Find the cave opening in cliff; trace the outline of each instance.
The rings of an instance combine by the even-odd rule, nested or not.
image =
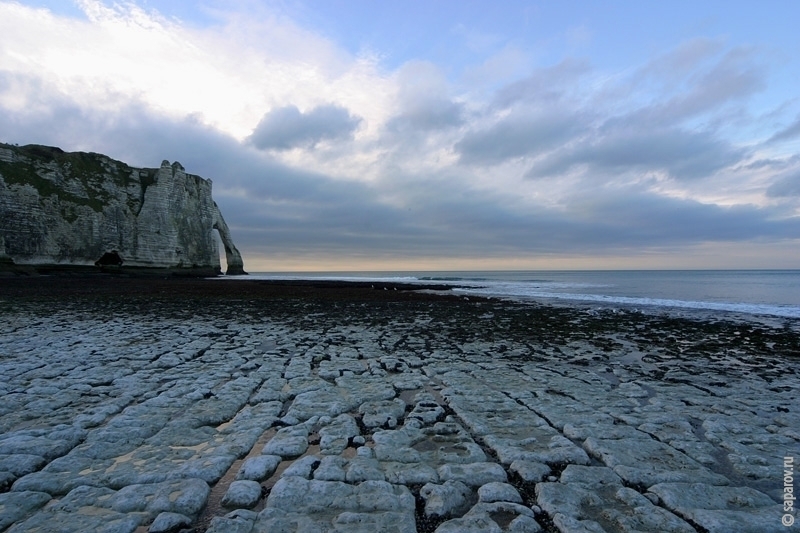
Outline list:
[[[95,266],[121,266],[124,261],[116,250],[114,250],[105,253],[95,262]]]

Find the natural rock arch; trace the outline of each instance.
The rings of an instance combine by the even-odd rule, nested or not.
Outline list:
[[[233,243],[232,237],[229,229],[220,212],[216,202],[214,202],[214,216],[212,228],[217,230],[221,239],[225,253],[227,265],[226,275],[242,275],[247,274],[243,269],[243,261],[240,253]]]

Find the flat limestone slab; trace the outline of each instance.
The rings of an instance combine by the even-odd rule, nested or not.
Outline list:
[[[328,531],[343,529],[350,531],[392,531],[400,533],[416,531],[414,515],[415,507],[414,497],[407,488],[382,481],[365,481],[356,485],[332,481],[309,480],[291,476],[281,478],[273,488],[266,502],[266,508],[258,517],[254,526],[256,531],[305,530]]]
[[[697,481],[711,484],[724,485],[729,483],[728,479],[721,475],[714,473],[707,468],[671,446],[653,439],[604,439],[589,437],[583,444],[590,454],[600,459],[605,464],[613,468],[616,473],[627,482],[639,486],[647,487],[664,482],[686,482]]]
[[[559,526],[562,531],[578,531],[582,530],[615,532],[692,533],[694,528],[678,516],[653,504],[650,500],[634,490],[623,486],[621,478],[610,468],[570,465],[563,472],[558,482],[540,483],[536,485],[536,502]]]
[[[650,491],[658,496],[665,506],[681,516],[696,523],[712,533],[735,531],[745,533],[771,533],[783,532],[790,530],[780,522],[784,513],[783,506],[765,494],[751,488],[713,486],[700,483],[664,483],[650,487]]]
[[[800,421],[791,410],[800,391],[792,352],[800,341],[800,321],[771,325],[710,316],[700,320],[622,311],[613,312],[439,297],[369,289],[340,301],[324,290],[298,297],[292,288],[274,295],[257,283],[246,284],[156,281],[145,286],[123,279],[50,285],[60,292],[85,283],[86,297],[58,298],[24,288],[45,282],[7,283],[0,278],[0,523],[6,531],[118,532],[170,529],[173,523],[208,532],[337,531],[647,531],[688,532],[687,523],[709,531],[771,531],[779,520],[783,474],[778,460],[800,443]],[[221,505],[224,494],[245,487],[247,493],[228,499]]]

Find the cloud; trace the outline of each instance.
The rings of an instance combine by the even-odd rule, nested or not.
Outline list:
[[[486,109],[486,116],[500,116],[474,125],[454,146],[462,164],[500,165],[515,161],[526,163],[526,178],[555,178],[579,175],[592,180],[620,180],[639,181],[643,176],[656,174],[684,182],[708,179],[724,169],[744,163],[753,151],[726,138],[726,133],[743,102],[764,86],[764,71],[753,50],[742,48],[726,49],[722,43],[706,39],[696,39],[683,44],[623,76],[601,76],[584,60],[567,58],[552,66],[539,69],[528,77],[500,89]]]
[[[391,118],[387,123],[387,129],[396,133],[422,132],[460,126],[464,121],[464,110],[463,105],[450,100],[429,98],[415,103],[396,116]]]
[[[791,124],[773,135],[769,138],[767,142],[773,142],[791,140],[795,138],[800,137],[800,115]]]
[[[705,178],[742,160],[747,152],[718,139],[708,132],[693,132],[675,128],[661,131],[652,131],[635,127],[621,128],[614,126],[595,130],[592,136],[570,147],[556,150],[532,166],[527,175],[532,178],[551,177],[565,174],[577,166],[587,166],[587,172],[619,173],[634,172],[641,174],[649,172],[666,172],[670,177],[681,180]]]
[[[533,73],[522,79],[511,83],[499,89],[494,97],[494,105],[499,108],[505,108],[515,103],[528,101],[533,102],[551,103],[563,99],[569,92],[570,88],[575,86],[580,79],[592,71],[588,60],[569,57],[552,66],[535,69]]]
[[[787,198],[796,197],[800,198],[800,171],[795,171],[794,173],[784,176],[777,180],[767,188],[766,193],[768,197],[777,198]]]
[[[355,117],[345,108],[334,105],[318,106],[304,113],[300,112],[296,106],[291,105],[274,109],[265,114],[248,139],[251,144],[260,149],[269,150],[286,150],[294,148],[312,148],[322,141],[331,141],[352,139],[354,132],[362,121],[361,117]]]
[[[510,159],[536,155],[562,144],[583,131],[586,118],[561,112],[542,111],[531,113],[514,113],[501,119],[489,127],[469,132],[455,145],[455,150],[460,156],[460,161],[465,164],[494,164]]]
[[[402,66],[395,75],[397,85],[396,98],[396,114],[387,120],[386,129],[391,132],[405,134],[433,131],[461,125],[465,119],[463,104],[452,100],[447,79],[438,67],[427,61],[411,61]]]
[[[663,76],[669,76],[676,71],[686,69],[682,84],[677,86],[678,91],[661,101],[657,101],[640,111],[639,120],[659,124],[670,125],[711,113],[725,106],[746,99],[765,88],[765,68],[756,59],[753,50],[740,47],[729,50],[720,56],[704,62],[698,61],[694,69],[689,69],[690,65],[682,65],[684,69],[666,68],[659,73]]]
[[[519,42],[491,47],[515,53],[477,59],[457,72],[447,65],[412,59],[389,71],[379,56],[355,56],[261,4],[218,3],[196,27],[123,3],[112,8],[92,0],[83,0],[84,16],[71,18],[0,2],[0,56],[0,141],[51,144],[65,149],[101,152],[136,166],[155,167],[164,159],[179,160],[188,171],[213,180],[215,196],[245,257],[386,258],[396,261],[430,257],[485,259],[567,254],[597,254],[716,242],[782,241],[800,234],[797,154],[791,153],[791,143],[761,143],[763,123],[749,114],[748,102],[768,79],[762,51],[710,39],[692,39],[645,62],[617,71],[604,70],[588,57],[557,57],[506,83],[505,77],[534,55]],[[800,119],[774,116],[783,125],[770,141],[797,139]],[[472,80],[469,73],[486,72],[495,59],[503,63],[493,79]],[[258,17],[237,10],[242,4],[258,10]]]

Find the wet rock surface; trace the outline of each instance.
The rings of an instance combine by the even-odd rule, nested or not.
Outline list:
[[[799,338],[797,323],[723,317],[672,317],[622,310],[547,307],[365,288],[277,286],[252,282],[83,280],[70,290],[36,279],[26,288],[0,283],[0,531],[20,532],[273,531],[608,531],[782,531],[783,461],[800,452],[800,419],[797,415]]]

